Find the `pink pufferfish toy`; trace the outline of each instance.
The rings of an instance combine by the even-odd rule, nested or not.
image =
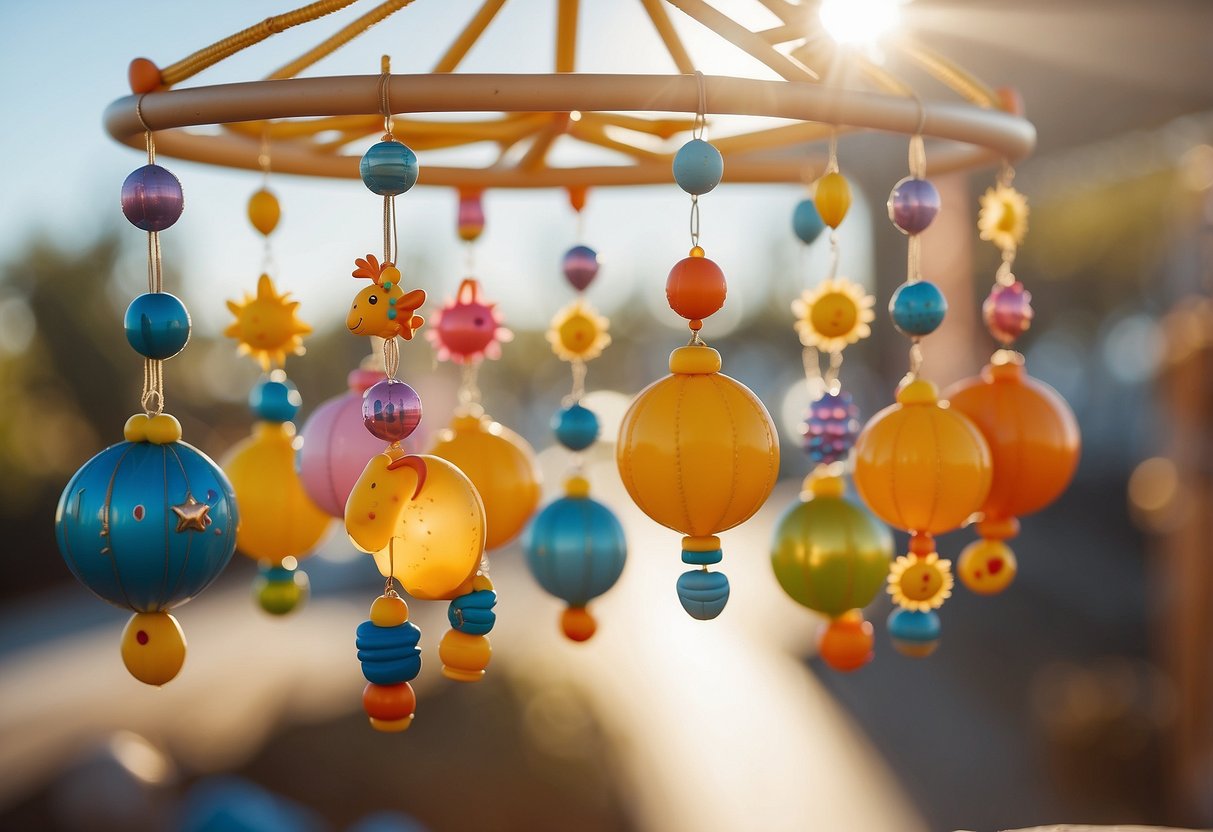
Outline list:
[[[479,284],[475,279],[469,278],[462,281],[455,297],[436,313],[427,332],[427,338],[437,350],[437,359],[444,361],[449,360],[461,364],[477,361],[486,356],[492,360],[501,356],[501,343],[513,340],[512,332],[504,327],[495,303],[486,303],[482,297]]]

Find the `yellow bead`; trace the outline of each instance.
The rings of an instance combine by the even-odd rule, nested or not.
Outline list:
[[[976,594],[991,595],[1003,592],[1013,581],[1017,572],[1017,561],[1013,552],[1006,544],[999,540],[979,540],[972,543],[963,550],[957,565],[959,576],[964,585]]]
[[[705,251],[701,246],[696,245],[690,249],[689,254],[690,257],[700,258],[705,257]]]
[[[375,599],[371,606],[370,614],[372,622],[378,627],[396,627],[409,620],[409,610],[406,602],[398,596],[383,595]]]
[[[825,497],[840,498],[845,494],[845,484],[841,477],[826,475],[810,475],[805,482],[805,490],[809,492],[815,497]]]
[[[938,388],[932,383],[924,379],[915,379],[901,385],[896,393],[897,402],[903,405],[922,404],[935,404],[938,399]]]
[[[825,175],[818,180],[814,202],[822,221],[832,228],[837,228],[846,216],[851,203],[851,193],[849,184],[845,177],[836,171]]]
[[[719,537],[712,535],[703,535],[699,536],[685,536],[680,544],[683,551],[698,552],[708,552],[717,550],[721,548],[721,543]]]
[[[182,430],[179,421],[171,415],[166,413],[162,413],[152,417],[148,421],[146,431],[147,441],[161,445],[168,444],[178,441],[182,438]]]
[[[183,666],[186,654],[186,644],[183,632],[175,618],[166,612],[136,613],[128,622],[122,634],[121,653],[126,668],[138,680],[149,685],[161,686],[175,678]]]
[[[443,674],[454,681],[475,682],[480,681],[491,658],[491,646],[486,636],[472,635],[449,629],[439,644],[439,656],[443,664]]]
[[[145,413],[140,413],[132,416],[128,419],[124,427],[124,437],[127,441],[134,442],[143,442],[147,441],[147,434],[149,418]]]
[[[494,585],[488,575],[481,574],[474,577],[471,583],[471,587],[473,591],[494,590]]]
[[[671,373],[689,375],[706,375],[720,372],[722,364],[719,352],[709,347],[703,346],[684,346],[673,351],[670,356],[669,367]]]
[[[566,496],[573,498],[585,498],[589,496],[590,492],[590,483],[585,477],[579,476],[572,476],[566,480],[564,485]]]
[[[270,191],[262,189],[254,193],[249,201],[247,210],[250,223],[261,233],[267,236],[274,231],[280,219],[281,212],[277,198]]]
[[[402,719],[396,720],[385,720],[377,719],[373,717],[369,718],[370,725],[377,731],[388,733],[396,733],[405,731],[410,727],[413,720],[413,714]]]

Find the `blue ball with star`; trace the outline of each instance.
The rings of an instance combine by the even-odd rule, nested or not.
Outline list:
[[[57,544],[71,572],[90,590],[112,604],[142,613],[166,610],[186,602],[207,587],[227,565],[234,553],[238,516],[234,492],[222,470],[202,452],[182,441],[160,444],[124,441],[105,449],[84,464],[69,481],[58,503],[55,526]]]

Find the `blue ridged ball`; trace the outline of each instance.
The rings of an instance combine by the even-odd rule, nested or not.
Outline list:
[[[448,608],[448,620],[452,629],[472,635],[486,635],[495,627],[496,616],[494,608],[498,598],[494,590],[477,590],[453,599]]]
[[[180,299],[170,293],[158,292],[141,294],[132,301],[125,313],[124,324],[127,341],[135,351],[147,358],[163,360],[178,354],[187,344],[191,331],[191,320],[187,309]]]
[[[941,624],[938,614],[934,611],[915,611],[899,608],[890,613],[887,623],[888,632],[895,648],[902,654],[918,658],[930,655],[937,648],[941,632]]]
[[[948,307],[946,299],[940,289],[928,280],[902,284],[895,292],[889,301],[889,312],[895,326],[904,334],[912,337],[925,336],[936,330],[944,319]]]
[[[825,230],[825,225],[817,209],[813,199],[804,199],[795,206],[792,217],[792,226],[795,234],[804,244],[812,244],[821,234]]]
[[[523,545],[529,570],[543,589],[574,607],[583,607],[592,599],[608,591],[620,577],[626,560],[626,541],[622,527],[615,515],[604,505],[588,497],[564,497],[554,501],[539,512],[524,535]]]
[[[699,620],[712,620],[722,612],[728,601],[730,589],[728,580],[724,573],[699,570],[690,570],[679,576],[676,585],[678,597],[685,611],[692,617]]]
[[[249,396],[249,406],[256,418],[263,421],[281,423],[292,421],[303,403],[296,386],[288,380],[279,380],[267,379],[259,382],[251,390]]]
[[[368,682],[381,685],[394,685],[409,681],[416,677],[420,672],[422,661],[418,646],[421,635],[419,628],[407,621],[397,626],[381,627],[368,620],[357,626],[356,635],[357,658],[361,663],[364,677]]]
[[[77,471],[63,492],[56,513],[56,538],[61,553],[73,574],[97,595],[115,605],[141,612],[164,611],[187,601],[207,587],[225,567],[234,553],[238,515],[233,489],[220,468],[204,454],[184,442],[164,444],[121,442],[97,454]],[[172,508],[179,505],[189,511],[188,498],[209,506],[204,529],[188,528],[177,532],[180,519]]]
[[[599,436],[600,426],[597,416],[590,410],[579,404],[574,404],[559,411],[552,416],[551,426],[558,441],[565,447],[574,451],[581,451],[593,444]]]
[[[702,139],[692,139],[680,148],[673,159],[673,175],[678,185],[686,192],[693,195],[702,195],[711,191],[721,182],[724,168],[723,158],[720,153],[713,145]]]
[[[406,192],[416,184],[419,172],[417,157],[409,147],[397,141],[382,141],[372,146],[362,157],[359,168],[361,177],[367,188],[378,195],[393,196]]]

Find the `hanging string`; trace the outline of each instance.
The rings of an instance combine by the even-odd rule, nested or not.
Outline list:
[[[827,165],[824,174],[839,172],[839,167],[837,155],[838,143],[838,134],[837,127],[831,131],[829,144]]]
[[[462,370],[461,384],[457,394],[460,410],[465,411],[470,415],[480,416],[483,412],[481,404],[481,392],[478,385],[479,362],[471,361],[463,365]]]
[[[698,195],[692,195],[689,224],[690,234],[692,245],[694,247],[698,246],[700,234],[700,215],[698,199]]]
[[[165,406],[164,387],[163,360],[147,358],[144,362],[142,391],[140,401],[145,412],[149,417],[161,414]],[[147,273],[149,293],[159,293],[163,291],[163,275],[161,249],[158,231],[149,231],[147,238]],[[155,164],[155,145],[153,133],[144,121],[148,165]],[[143,120],[141,109],[142,97],[137,108],[141,123]]]
[[[998,284],[1005,286],[1011,286],[1016,280],[1013,271],[1013,266],[1017,253],[1017,245],[1012,245],[1001,252],[1002,261],[996,273],[995,279]],[[1015,177],[1015,171],[1008,161],[1004,160],[997,179],[998,186],[1004,188],[1011,188]]]
[[[697,109],[692,133],[693,139],[702,139],[706,126],[706,96],[705,79],[702,71],[696,70],[695,74],[697,82],[698,99],[697,104]]]
[[[575,359],[571,364],[572,386],[569,394],[562,399],[562,406],[569,407],[580,402],[586,393],[585,381],[587,373],[587,364],[582,359]]]
[[[258,163],[262,173],[262,189],[268,193],[271,168],[271,153],[268,121],[261,135],[261,143],[258,158]],[[266,233],[263,237],[263,253],[261,267],[261,273],[274,276],[277,272],[270,235]]]
[[[399,367],[399,347],[398,338],[394,337],[384,340],[383,348],[384,370],[388,378],[396,380]]]
[[[394,199],[394,195],[385,195],[383,209],[384,251],[383,260],[384,264],[397,265],[396,258],[398,254],[398,237]],[[379,82],[379,90],[380,106],[384,121],[383,141],[395,141],[392,129],[392,111],[390,101],[390,56],[384,54],[381,58],[381,74]]]

